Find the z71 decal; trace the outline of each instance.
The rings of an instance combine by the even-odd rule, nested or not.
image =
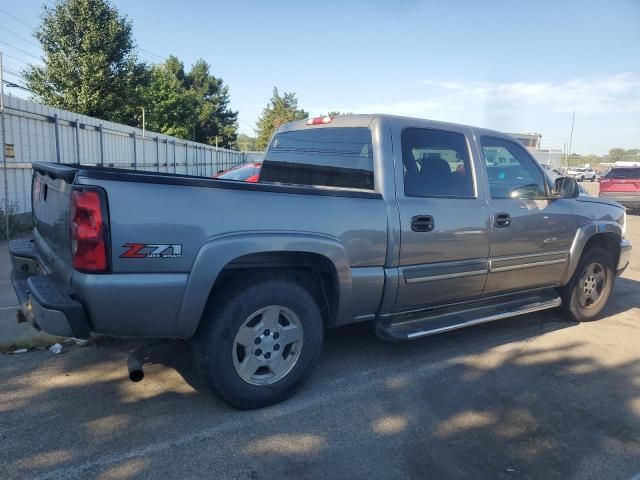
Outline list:
[[[128,249],[120,255],[120,258],[181,258],[182,254],[182,244],[154,244],[132,243],[126,243],[122,246]]]

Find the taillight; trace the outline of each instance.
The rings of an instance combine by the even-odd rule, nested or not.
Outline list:
[[[246,179],[245,182],[254,183],[260,182],[259,181],[259,174],[254,174]]]
[[[108,270],[108,229],[107,225],[106,200],[103,190],[95,187],[90,188],[82,187],[71,192],[70,224],[73,267],[78,270],[89,272],[103,272]]]

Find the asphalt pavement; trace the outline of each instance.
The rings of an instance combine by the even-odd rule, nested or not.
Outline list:
[[[377,339],[368,323],[328,331],[319,367],[303,390],[283,404],[251,412],[234,411],[203,390],[195,379],[185,343],[159,347],[159,364],[148,367],[144,381],[134,384],[127,380],[126,359],[138,342],[102,342],[89,347],[71,347],[60,356],[44,351],[0,355],[0,478],[68,479],[199,478],[226,479],[460,478],[631,479],[640,474],[640,216],[629,217],[628,235],[636,245],[631,266],[618,281],[602,320],[580,324],[569,322],[551,310],[397,345]]]

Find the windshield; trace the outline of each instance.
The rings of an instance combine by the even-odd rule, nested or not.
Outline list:
[[[228,171],[223,173],[216,178],[220,179],[244,181],[250,177],[257,173],[258,169],[255,165],[245,165],[243,166],[234,168]]]

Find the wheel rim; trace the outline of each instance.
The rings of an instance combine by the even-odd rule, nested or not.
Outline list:
[[[299,359],[303,344],[303,328],[299,317],[291,310],[283,306],[271,305],[260,309],[250,315],[240,327],[235,336],[232,354],[234,366],[238,374],[245,382],[255,385],[270,385],[277,382],[287,375],[294,367]]]
[[[607,277],[606,269],[599,263],[593,262],[585,268],[580,278],[578,286],[579,288],[579,293],[578,297],[579,303],[582,308],[595,308],[602,299],[606,283]]]

